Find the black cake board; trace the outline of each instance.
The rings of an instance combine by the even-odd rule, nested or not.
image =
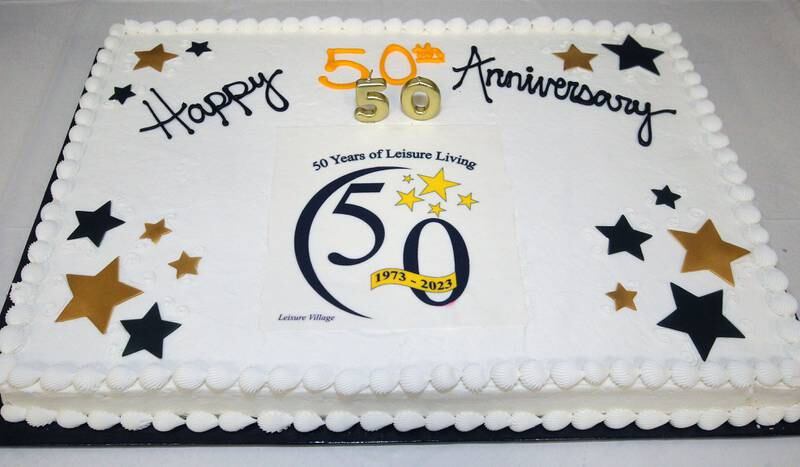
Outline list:
[[[586,430],[580,430],[570,426],[558,431],[549,431],[540,426],[518,433],[508,428],[493,432],[482,426],[467,432],[461,432],[453,427],[433,432],[422,428],[400,433],[392,425],[376,431],[366,431],[357,424],[345,432],[332,432],[323,426],[311,432],[301,433],[291,427],[279,433],[267,434],[254,424],[236,432],[226,432],[219,428],[200,433],[193,432],[184,425],[167,432],[159,432],[151,426],[138,431],[129,431],[118,424],[106,430],[94,430],[86,425],[69,429],[61,428],[55,422],[43,427],[35,428],[25,422],[11,423],[0,419],[0,446],[78,446],[215,445],[306,445],[432,443],[496,442],[594,440],[705,438],[722,438],[800,435],[800,422],[794,423],[781,422],[771,427],[761,426],[754,422],[742,427],[735,427],[727,423],[709,432],[696,426],[678,429],[668,424],[646,431],[631,424],[621,429],[611,429],[602,424]],[[53,200],[49,187],[57,178],[55,167],[53,171],[12,283],[21,282],[21,270],[28,262],[26,252],[35,239],[35,227],[41,220],[41,207]],[[5,317],[12,304],[7,294],[0,316],[0,328],[6,324]],[[55,165],[64,159],[63,150],[70,139],[67,135]],[[69,130],[76,124],[74,115]]]

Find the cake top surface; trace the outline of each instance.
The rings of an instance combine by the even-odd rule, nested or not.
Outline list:
[[[769,374],[797,356],[800,327],[794,318],[797,302],[785,292],[787,279],[778,269],[750,189],[680,38],[669,26],[557,21],[516,22],[291,20],[137,23],[114,26],[92,69],[42,217],[20,282],[13,286],[7,326],[0,331],[3,364],[39,369],[89,367],[106,375],[121,367],[151,378],[155,369],[201,368],[238,378],[249,367],[367,369],[415,366],[429,372],[441,363],[496,366],[533,359],[558,364],[566,378],[598,368],[622,382],[646,369],[704,365],[716,372],[735,371],[737,364]],[[353,119],[356,78],[385,79],[389,116],[374,125]],[[417,120],[400,110],[404,84],[417,75],[434,82],[441,97],[441,112],[429,120]]]

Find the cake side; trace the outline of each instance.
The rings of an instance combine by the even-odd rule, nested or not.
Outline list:
[[[743,424],[758,418],[762,424],[797,420],[796,361],[793,357],[799,328],[793,317],[797,302],[785,292],[787,279],[775,268],[776,255],[766,244],[768,236],[758,224],[761,215],[752,204],[752,189],[741,184],[745,178],[709,101],[677,34],[664,25],[632,27],[627,24],[551,21],[540,19],[529,22],[476,22],[468,27],[462,22],[343,22],[328,21],[328,25],[431,37],[461,32],[487,35],[540,34],[595,34],[622,40],[628,33],[644,42],[649,38],[669,44],[670,63],[689,98],[680,108],[693,107],[698,116],[688,120],[704,133],[704,141],[695,142],[698,154],[714,153],[713,171],[724,181],[732,207],[711,204],[710,215],[728,211],[745,232],[736,238],[750,250],[748,274],[738,277],[746,305],[763,301],[768,309],[739,310],[740,318],[775,312],[745,334],[757,343],[745,350],[724,347],[724,355],[701,364],[696,357],[675,359],[659,349],[638,351],[633,357],[625,358],[626,345],[609,349],[602,359],[592,359],[590,353],[560,348],[554,354],[574,354],[565,359],[555,358],[528,340],[530,320],[543,319],[535,303],[526,305],[524,325],[485,331],[463,328],[446,334],[456,353],[468,351],[466,341],[475,336],[495,346],[511,335],[513,342],[480,359],[481,345],[467,358],[420,359],[414,351],[393,360],[386,370],[379,365],[351,366],[346,357],[326,366],[310,365],[325,360],[309,350],[306,362],[277,357],[267,365],[252,357],[206,364],[190,354],[158,363],[139,354],[133,365],[108,365],[116,361],[105,347],[109,342],[88,343],[87,352],[98,351],[107,356],[95,362],[81,356],[51,367],[42,356],[50,347],[33,358],[25,358],[25,342],[34,330],[26,326],[42,303],[34,287],[48,277],[48,241],[67,233],[55,220],[65,215],[58,202],[45,207],[21,282],[13,287],[11,297],[15,304],[8,316],[9,325],[0,330],[4,419],[40,425],[56,420],[67,426],[88,418],[90,426],[102,428],[127,413],[123,425],[136,426],[169,416],[171,423],[188,414],[198,432],[233,416],[242,424],[265,411],[263,427],[280,428],[312,414],[293,415],[292,403],[318,406],[315,421],[326,415],[329,429],[346,429],[369,411],[374,423],[395,423],[400,428],[427,423],[438,417],[465,428],[483,423],[495,427],[532,425],[543,415],[546,427],[582,426],[603,421],[614,426],[635,421],[642,429],[670,422],[681,427],[696,423],[712,428],[727,420]],[[127,35],[138,36],[200,32],[207,34],[238,32],[296,34],[327,23],[313,21],[253,22],[130,24],[113,28],[90,78],[65,153],[66,162],[59,166],[59,179],[49,188],[57,201],[65,200],[74,187],[79,158],[98,128],[93,123],[94,111],[111,88],[103,80],[114,68],[114,50]],[[507,134],[501,135],[506,154],[517,152],[527,143]],[[302,336],[317,337],[331,333],[322,331],[313,333],[292,332],[273,341],[285,344]],[[373,346],[376,360],[385,359],[393,343]],[[704,276],[690,290],[719,288]],[[63,311],[45,300],[47,320]],[[432,341],[443,336],[432,332],[425,342],[427,350],[440,350]],[[476,116],[446,123],[472,126],[482,117]],[[523,248],[542,241],[518,233]],[[491,90],[499,106],[509,107],[505,96]],[[111,348],[123,349],[120,327]],[[534,225],[517,213],[517,227]],[[522,264],[526,282],[537,276],[524,268],[530,257]],[[614,406],[623,393],[626,407]],[[361,333],[345,334],[340,339],[358,338]],[[94,263],[101,266],[110,258],[98,257]],[[471,110],[477,101],[472,100],[462,109]],[[474,86],[472,96],[487,91]],[[133,180],[144,180],[145,174],[133,174]],[[45,337],[43,326],[33,340]],[[509,166],[525,169],[512,158]],[[543,305],[558,307],[558,298]],[[339,348],[353,350],[359,347],[339,344]],[[680,230],[697,230],[679,223]],[[637,128],[623,136],[632,139]],[[591,237],[597,247],[603,239]],[[629,142],[615,135],[610,140]],[[676,344],[665,341],[664,350]],[[19,365],[15,353],[25,359]],[[458,59],[453,68],[467,61]]]

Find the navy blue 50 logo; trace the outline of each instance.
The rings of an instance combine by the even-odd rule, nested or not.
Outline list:
[[[468,284],[470,270],[469,253],[464,239],[456,227],[444,220],[437,218],[430,218],[421,221],[413,227],[407,235],[403,250],[403,269],[391,274],[384,273],[387,279],[392,275],[393,284],[408,286],[414,296],[428,306],[442,306],[454,302],[462,295]],[[300,214],[295,228],[294,247],[297,263],[304,278],[316,293],[326,301],[337,308],[350,314],[365,318],[369,317],[352,309],[337,298],[325,287],[315,270],[310,254],[309,241],[313,223],[325,202],[346,185],[343,195],[333,210],[332,214],[350,216],[364,222],[373,233],[374,241],[369,251],[361,257],[351,258],[335,251],[327,254],[327,260],[335,265],[345,267],[363,263],[371,259],[382,248],[386,234],[386,228],[380,217],[370,210],[350,201],[350,196],[380,193],[385,183],[356,183],[359,178],[376,172],[405,169],[404,167],[382,166],[353,171],[330,182],[313,195]],[[429,224],[439,224],[449,237],[453,253],[454,273],[438,280],[420,273],[419,262],[419,243],[424,230]],[[445,300],[433,300],[427,292],[436,293],[451,292]]]

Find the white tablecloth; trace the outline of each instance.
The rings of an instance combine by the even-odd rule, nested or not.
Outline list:
[[[667,21],[680,32],[728,133],[755,190],[765,225],[795,294],[800,293],[800,258],[794,245],[800,235],[800,93],[795,87],[800,77],[800,4],[796,1],[685,1],[585,1],[581,2],[385,0],[379,1],[227,1],[223,2],[63,1],[28,1],[0,0],[0,288],[10,283],[96,49],[101,46],[111,24],[130,17],[139,20],[308,16],[313,15],[370,18],[476,18],[549,16],[653,23]],[[16,449],[0,451],[0,465],[190,465],[221,464],[236,465],[331,464],[357,465],[376,462],[406,465],[633,465],[797,465],[800,461],[800,438],[771,438],[739,440],[693,440],[346,447],[284,448],[200,448]]]

